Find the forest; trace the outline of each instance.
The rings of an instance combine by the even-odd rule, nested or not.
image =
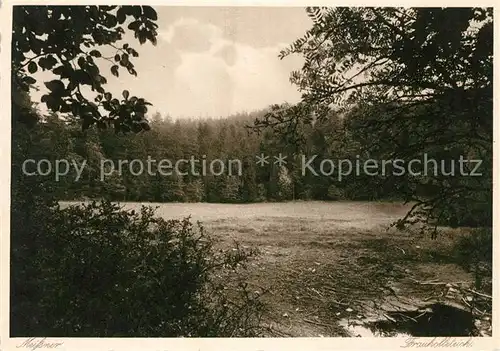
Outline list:
[[[117,135],[114,131],[91,128],[85,131],[70,117],[47,116],[30,133],[30,145],[24,144],[25,150],[21,153],[25,159],[54,161],[61,160],[87,161],[79,180],[71,172],[56,181],[53,174],[38,177],[53,193],[55,197],[64,200],[96,199],[106,198],[112,201],[246,203],[250,202],[304,200],[372,200],[397,198],[398,194],[392,186],[366,186],[361,190],[363,182],[382,183],[383,179],[373,180],[368,174],[362,180],[354,175],[340,182],[333,177],[313,175],[311,171],[302,175],[299,158],[279,167],[271,162],[263,168],[256,164],[256,157],[262,153],[266,155],[285,154],[289,160],[293,160],[294,151],[270,130],[259,134],[252,129],[253,121],[265,115],[266,110],[236,115],[221,119],[185,119],[174,121],[157,113],[151,117],[151,131],[129,135]],[[316,164],[325,158],[354,158],[360,150],[353,147],[354,141],[348,141],[348,133],[340,118],[332,118],[325,122],[303,128],[309,155],[317,155]],[[241,174],[199,175],[201,165],[197,164],[198,171],[187,170],[184,175],[173,172],[170,176],[153,171],[140,173],[126,166],[118,176],[118,160],[141,160],[145,165],[149,156],[153,160],[203,159],[240,160],[242,164]],[[101,159],[110,160],[115,172],[101,177]],[[345,151],[350,142],[351,155]],[[32,166],[28,173],[35,172],[36,168]]]
[[[58,160],[79,163],[86,161],[79,178],[72,167],[68,173],[56,180],[53,173],[35,176],[46,188],[47,194],[66,201],[79,200],[106,199],[110,201],[166,202],[250,203],[254,202],[306,200],[401,201],[407,200],[407,196],[424,197],[434,194],[436,178],[450,178],[443,170],[451,173],[453,162],[457,163],[457,171],[452,175],[467,187],[487,186],[477,192],[478,204],[471,204],[465,209],[452,209],[440,219],[440,223],[477,226],[492,215],[487,200],[491,189],[485,179],[491,179],[491,160],[481,160],[479,178],[458,174],[458,156],[472,159],[481,157],[462,144],[446,152],[425,149],[410,155],[416,159],[424,155],[437,161],[438,167],[416,178],[409,172],[404,173],[379,172],[375,174],[358,172],[339,178],[337,168],[327,175],[303,171],[301,156],[310,159],[315,156],[310,168],[318,170],[323,159],[356,161],[361,159],[382,160],[392,157],[388,152],[368,150],[369,139],[356,137],[356,125],[360,119],[359,115],[333,114],[327,119],[301,126],[300,134],[302,139],[300,145],[283,140],[280,134],[272,129],[256,130],[255,124],[282,106],[274,106],[266,110],[240,114],[218,119],[185,119],[177,120],[155,113],[150,119],[151,130],[129,134],[118,134],[111,129],[98,129],[95,125],[82,132],[80,124],[71,116],[50,115],[42,117],[37,125],[29,131],[21,125],[15,137],[23,140],[14,156],[20,157],[15,163],[21,165],[24,160],[46,160],[52,164]],[[198,160],[240,160],[242,174],[200,174],[200,161],[193,170],[184,164],[184,171],[162,174],[153,169],[148,173],[144,166],[148,160],[188,160],[192,157]],[[286,165],[276,165],[273,161],[259,167],[256,157],[262,154],[272,156],[281,153],[287,157]],[[142,173],[129,166],[122,167],[120,173],[117,165],[121,160],[140,160],[143,166]],[[33,163],[32,170],[26,165],[26,172],[35,174],[37,170]],[[104,170],[105,161],[115,169]],[[421,163],[417,169],[422,172],[424,167]],[[409,183],[416,183],[414,189]],[[41,174],[45,171],[41,165]]]

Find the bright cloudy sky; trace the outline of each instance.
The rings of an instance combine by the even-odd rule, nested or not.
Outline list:
[[[144,97],[153,104],[151,112],[158,111],[176,118],[183,117],[212,117],[226,116],[232,113],[260,109],[274,103],[298,101],[300,95],[295,87],[289,81],[290,72],[301,67],[302,61],[301,57],[288,57],[283,60],[278,59],[279,51],[304,34],[312,24],[302,8],[294,7],[157,7],[159,31],[158,44],[155,48],[150,42],[140,46],[128,33],[126,39],[141,55],[133,61],[138,72],[138,78],[121,71],[119,79],[108,74],[108,89],[115,94],[126,88],[130,90],[131,94]]]

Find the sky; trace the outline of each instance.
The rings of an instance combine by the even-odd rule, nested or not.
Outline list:
[[[222,117],[239,112],[258,110],[275,103],[299,101],[300,93],[289,81],[290,72],[302,67],[302,58],[294,55],[279,61],[278,53],[306,32],[312,25],[303,8],[295,7],[183,7],[165,6],[156,8],[158,15],[158,45],[154,46],[148,42],[142,46],[128,32],[125,38],[139,53],[139,57],[133,59],[139,76],[135,77],[124,72],[117,78],[108,73],[108,89],[114,94],[120,94],[123,89],[128,89],[132,95],[140,96],[153,103],[150,112],[159,111],[163,116],[168,115],[174,118],[197,117]],[[108,67],[105,63],[101,69]]]

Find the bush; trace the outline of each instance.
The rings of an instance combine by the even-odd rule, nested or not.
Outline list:
[[[328,187],[327,195],[329,200],[338,200],[343,199],[343,193],[341,189],[334,185],[332,185]]]
[[[482,289],[491,290],[492,268],[492,232],[491,228],[481,228],[472,230],[469,234],[462,236],[458,241],[454,250],[457,262],[460,265],[465,269],[474,273],[476,282],[475,283],[477,289]]]
[[[21,245],[12,247],[12,310],[11,336],[105,337],[120,336],[146,337],[205,336],[253,336],[257,334],[262,308],[258,298],[247,291],[245,285],[240,283],[231,300],[217,275],[226,275],[237,269],[247,260],[249,253],[239,249],[222,252],[214,250],[214,244],[201,225],[195,227],[189,219],[168,221],[154,216],[154,208],[143,207],[140,212],[122,210],[115,204],[106,201],[61,209],[57,206],[52,208],[41,206],[36,210],[38,231],[37,240],[24,244],[32,249],[26,252]],[[15,228],[12,235],[26,236],[34,231],[18,232]]]

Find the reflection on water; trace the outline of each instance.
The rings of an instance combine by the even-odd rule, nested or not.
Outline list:
[[[343,320],[339,323],[353,336],[360,337],[407,337],[411,336],[420,337],[440,337],[453,336],[458,337],[477,336],[477,331],[474,325],[474,320],[471,313],[454,307],[442,304],[436,304],[415,311],[399,312],[389,312],[386,319],[372,321],[368,320]]]

